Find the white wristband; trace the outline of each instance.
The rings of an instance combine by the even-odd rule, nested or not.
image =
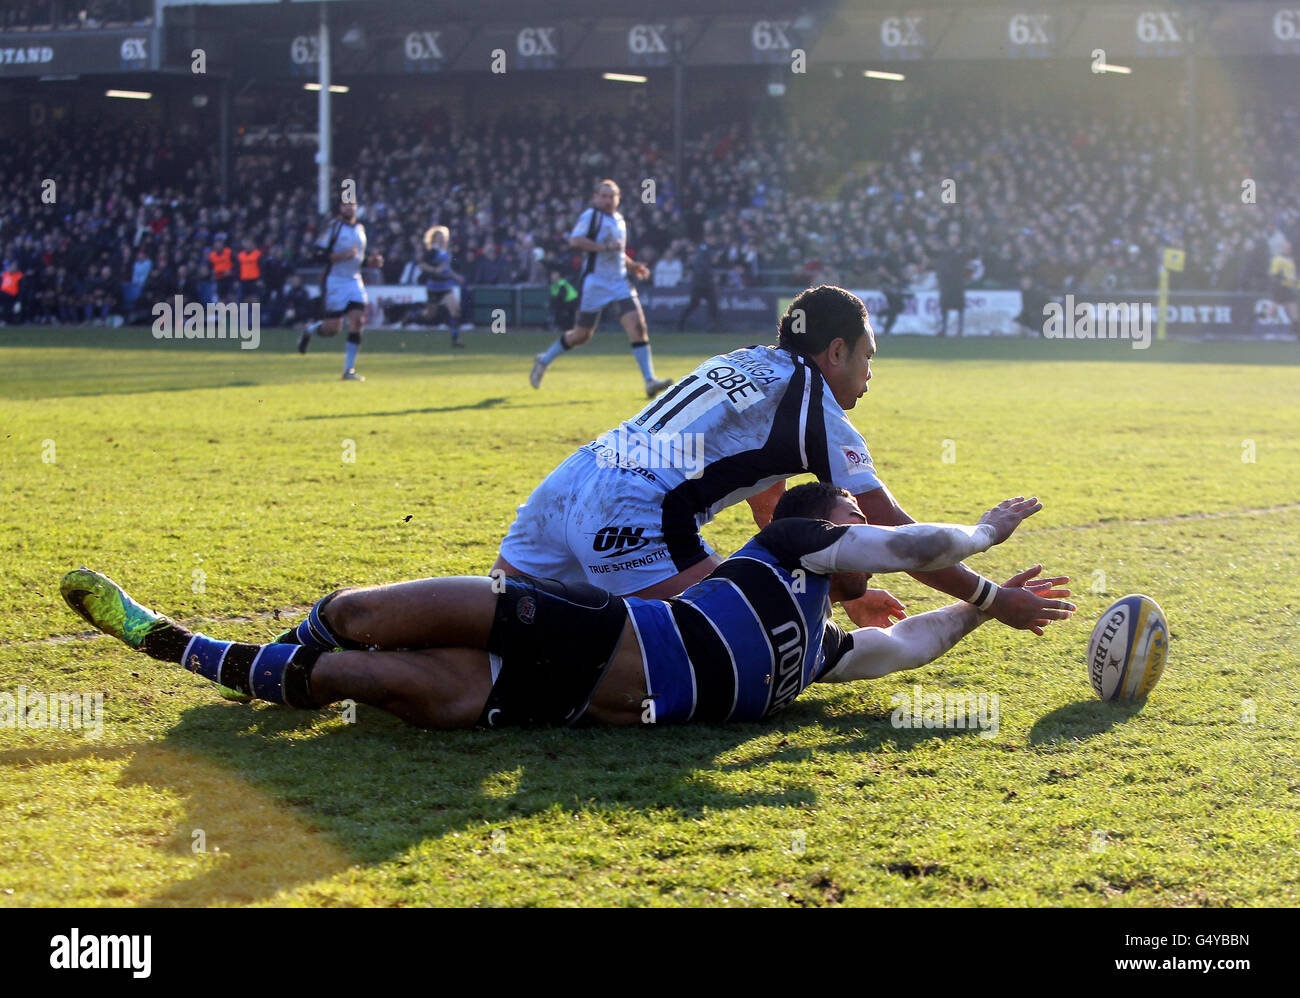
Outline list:
[[[978,577],[977,583],[974,593],[965,601],[974,605],[982,611],[987,611],[993,604],[1000,590],[999,586],[986,578]]]

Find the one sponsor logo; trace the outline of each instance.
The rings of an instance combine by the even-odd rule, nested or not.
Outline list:
[[[734,368],[726,365],[709,367],[705,372],[705,378],[724,393],[737,411],[742,411],[764,397],[763,392],[755,382]]]
[[[1049,302],[1042,308],[1044,317],[1043,336],[1049,339],[1131,339],[1133,349],[1145,349],[1150,346],[1152,331],[1152,305],[1147,302],[1076,302],[1072,294],[1066,294],[1063,303]]]
[[[524,596],[518,602],[516,610],[518,618],[523,624],[530,624],[534,621],[536,613],[536,604],[533,598],[529,596]]]
[[[634,552],[647,546],[650,542],[649,538],[643,537],[645,527],[615,526],[607,526],[597,531],[593,543],[593,550],[597,553],[602,553],[607,560]]]
[[[858,451],[852,447],[842,446],[841,448],[847,470],[851,472],[866,467],[871,467],[872,463],[868,453],[864,451]]]
[[[775,676],[772,685],[772,696],[767,713],[771,714],[782,709],[796,697],[802,688],[804,651],[803,628],[793,619],[773,628],[769,628],[769,633],[777,658]]]
[[[130,969],[134,978],[141,979],[150,977],[152,939],[151,935],[110,935],[82,934],[78,928],[72,928],[68,935],[56,935],[51,938],[50,967],[54,969]]]
[[[587,564],[586,569],[593,574],[606,574],[638,568],[654,564],[668,558],[668,551],[664,548],[660,547],[644,555],[613,563],[607,563]]]
[[[148,62],[148,39],[144,37],[132,37],[122,40],[120,47],[120,58],[124,67],[136,66]]]
[[[909,728],[980,729],[980,737],[988,739],[996,737],[1000,726],[1000,703],[998,694],[976,693],[972,691],[937,693],[926,693],[920,685],[915,685],[910,692],[891,694],[890,706],[894,708],[890,719],[893,728]]]
[[[1098,641],[1091,666],[1091,676],[1093,684],[1096,689],[1103,689],[1102,678],[1105,669],[1111,664],[1110,648],[1112,641],[1119,630],[1127,625],[1128,615],[1128,610],[1127,606],[1122,606],[1109,616],[1107,625]]]

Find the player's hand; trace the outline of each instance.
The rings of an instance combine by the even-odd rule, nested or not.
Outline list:
[[[361,251],[359,246],[353,246],[345,259],[357,258],[361,258]]]
[[[859,627],[869,627],[888,628],[898,620],[902,620],[907,616],[904,605],[886,590],[868,589],[862,597],[841,604],[852,622]]]
[[[1021,495],[1012,499],[1005,500],[981,516],[978,523],[992,525],[995,532],[994,544],[1000,544],[1010,537],[1016,528],[1024,519],[1042,509],[1042,505],[1035,497],[1027,499]]]
[[[650,274],[650,270],[645,264],[635,261],[630,261],[628,266],[634,278],[640,280],[644,280],[648,278]]]
[[[1034,578],[1043,570],[1040,564],[1014,575],[1002,585],[988,614],[1001,622],[1016,629],[1027,630],[1041,636],[1046,625],[1052,621],[1068,619],[1076,611],[1076,606],[1062,598],[1070,595],[1070,590],[1064,587],[1069,581],[1068,577]]]

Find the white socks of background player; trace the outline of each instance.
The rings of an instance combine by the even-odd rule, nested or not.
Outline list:
[[[651,354],[650,343],[646,342],[631,344],[632,351],[645,381],[649,382],[655,379]]]

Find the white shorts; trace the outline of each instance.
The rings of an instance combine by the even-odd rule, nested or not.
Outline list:
[[[664,493],[650,472],[618,467],[601,467],[594,452],[582,447],[544,479],[521,507],[501,546],[500,555],[520,572],[570,583],[584,581],[623,597],[668,579],[713,554],[712,548],[700,537],[697,529],[683,528],[672,538],[665,537],[661,509]]]
[[[611,286],[599,283],[592,277],[588,277],[583,283],[578,312],[583,313],[599,313],[605,306],[618,302],[628,301],[637,302],[637,293],[626,280],[619,286]],[[625,306],[620,312],[618,318],[632,309]]]
[[[364,285],[360,278],[354,279],[336,279],[331,277],[326,279],[324,310],[325,315],[344,312],[351,303],[368,304],[368,299]]]

